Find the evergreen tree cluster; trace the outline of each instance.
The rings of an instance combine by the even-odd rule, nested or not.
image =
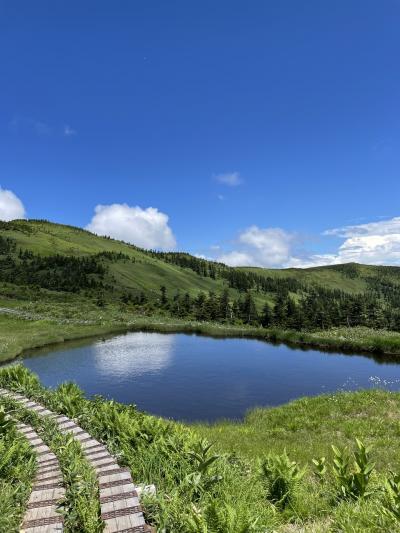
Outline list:
[[[400,308],[400,285],[388,280],[385,276],[381,277],[375,276],[373,277],[368,277],[366,281],[370,291],[378,298],[381,298],[385,300],[389,306],[396,308]]]
[[[151,251],[150,254],[154,257],[162,260],[168,263],[177,265],[183,268],[191,269],[199,275],[205,277],[209,277],[215,280],[219,269],[225,267],[223,264],[205,260],[191,255],[187,253],[175,252],[163,252]]]
[[[0,256],[0,281],[3,281],[20,285],[33,285],[50,290],[72,292],[78,292],[84,289],[98,289],[104,287],[103,280],[106,273],[106,269],[96,257],[92,256],[79,258],[71,256],[56,255],[48,256],[42,256],[34,254],[29,251],[20,251],[17,259],[10,255]]]
[[[16,252],[16,241],[13,239],[0,236],[0,255],[3,255],[12,254]]]
[[[241,291],[246,291],[254,289],[258,292],[262,292],[267,293],[271,292],[275,293],[282,292],[291,292],[295,293],[306,289],[305,285],[299,282],[296,278],[290,277],[281,278],[261,275],[255,273],[233,268],[227,268],[221,271],[221,277],[227,280],[230,287]]]
[[[343,326],[347,327],[362,326],[373,328],[384,328],[400,332],[400,310],[389,306],[381,299],[371,292],[364,294],[353,295],[337,290],[331,290],[319,287],[315,288],[296,299],[287,292],[282,291],[277,294],[273,304],[265,303],[262,309],[257,309],[252,292],[248,291],[235,300],[230,298],[228,288],[218,295],[212,292],[208,293],[201,292],[194,298],[187,293],[183,294],[176,292],[172,298],[168,298],[166,287],[161,287],[159,303],[161,308],[168,310],[172,316],[187,318],[203,321],[214,321],[235,324],[248,324],[248,325],[310,331]]]
[[[259,321],[256,307],[251,293],[247,293],[242,297],[236,300],[230,300],[228,288],[218,295],[213,292],[199,292],[196,297],[191,297],[188,293],[182,294],[178,292],[169,300],[165,287],[160,287],[160,304],[162,308],[169,310],[172,315],[182,318],[189,318],[201,321],[214,321],[228,323],[233,323],[239,321],[243,323],[257,325]]]
[[[128,255],[121,252],[120,252],[101,251],[93,256],[97,259],[105,259],[109,261],[110,262],[115,262],[120,261],[131,262],[129,261],[135,262],[135,258],[130,258],[132,257]]]

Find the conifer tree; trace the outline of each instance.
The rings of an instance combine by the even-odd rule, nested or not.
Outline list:
[[[265,303],[262,313],[261,318],[261,325],[266,328],[267,328],[271,325],[272,321],[272,313],[270,307],[268,303]]]
[[[165,286],[161,286],[160,288],[161,296],[161,305],[164,306],[168,303],[167,296],[166,297],[167,290]]]

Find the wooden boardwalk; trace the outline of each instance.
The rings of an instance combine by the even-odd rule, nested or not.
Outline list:
[[[133,483],[129,469],[120,467],[115,458],[110,454],[105,446],[93,438],[72,420],[66,416],[53,413],[39,404],[19,394],[0,388],[0,396],[6,396],[20,403],[26,408],[36,412],[39,416],[51,416],[57,424],[60,431],[65,434],[70,433],[79,441],[87,461],[91,464],[95,471],[98,479],[101,517],[105,524],[104,533],[136,533],[153,532],[152,528],[146,525],[141,507],[139,502],[138,489]],[[42,529],[38,530],[26,530],[30,533],[53,531],[61,531],[54,529]],[[147,490],[154,490],[153,485]],[[26,520],[25,516],[24,525]]]
[[[63,531],[63,516],[57,510],[58,503],[65,495],[65,490],[62,485],[62,476],[58,460],[57,458],[44,443],[32,427],[19,422],[17,426],[18,431],[24,435],[36,453],[38,467],[31,494],[27,505],[27,509],[22,523],[21,530],[30,533],[51,533]]]

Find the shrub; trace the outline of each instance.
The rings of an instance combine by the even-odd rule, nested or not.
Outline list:
[[[346,499],[368,498],[372,493],[368,489],[371,474],[375,466],[371,461],[369,456],[370,450],[358,439],[356,439],[357,450],[354,453],[354,467],[352,471],[350,468],[350,460],[343,450],[339,450],[336,446],[331,446],[334,453],[333,467],[332,470],[339,486],[339,497]]]
[[[40,388],[40,382],[38,377],[21,364],[18,364],[3,368],[0,374],[0,386],[27,393],[34,391]]]
[[[296,462],[289,459],[285,451],[282,455],[269,455],[261,464],[261,473],[266,486],[267,494],[267,499],[279,507],[283,509],[293,500],[296,488],[304,474],[304,470],[300,470]]]

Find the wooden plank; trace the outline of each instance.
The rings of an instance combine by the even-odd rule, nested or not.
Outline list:
[[[58,511],[58,505],[60,500],[65,497],[65,490],[62,486],[62,476],[58,461],[56,457],[45,444],[33,428],[25,424],[19,424],[18,430],[26,437],[36,454],[42,454],[37,456],[38,462],[37,474],[33,485],[31,494],[28,501],[26,510],[21,528],[28,533],[33,533],[38,531],[45,532],[63,532],[63,518]]]
[[[87,461],[91,464],[95,471],[99,482],[99,492],[101,511],[105,525],[105,533],[140,533],[152,530],[146,526],[140,506],[137,487],[133,484],[129,469],[120,467],[114,457],[110,454],[105,446],[94,439],[74,421],[64,415],[58,415],[44,408],[40,405],[20,395],[13,396],[26,407],[34,411],[40,416],[48,416],[54,419],[63,434],[71,433],[76,440],[80,442]],[[51,529],[51,527],[60,528],[60,523],[50,514],[53,507],[53,500],[63,496],[63,490],[59,485],[60,476],[57,470],[57,460],[45,444],[38,440],[34,432],[25,425],[21,425],[21,431],[31,438],[38,454],[38,461],[41,471],[35,484],[28,504],[30,525],[29,533],[46,533],[52,531],[62,531],[62,529]],[[49,519],[54,520],[54,524],[46,524],[46,518],[45,513],[49,513]],[[7,391],[0,390],[0,394],[7,395]],[[31,517],[37,517],[41,522],[35,522],[36,518]]]

